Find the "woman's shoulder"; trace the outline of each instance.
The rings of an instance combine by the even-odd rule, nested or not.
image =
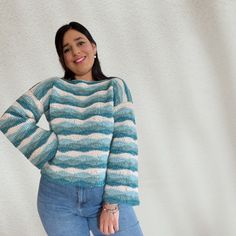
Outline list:
[[[34,84],[29,90],[33,91],[31,92],[36,92],[44,90],[48,90],[53,87],[54,82],[58,80],[59,79],[61,78],[57,77],[51,77],[49,78],[43,79]]]
[[[118,76],[114,77],[108,77],[113,81],[113,85],[116,86],[120,86],[124,88],[124,87],[128,87],[128,85],[125,79],[120,77],[116,77]]]
[[[122,102],[127,101],[133,102],[133,101],[130,89],[129,88],[125,79],[118,77],[114,77],[113,80],[113,88],[115,96],[114,95],[115,101],[115,105],[117,105]]]

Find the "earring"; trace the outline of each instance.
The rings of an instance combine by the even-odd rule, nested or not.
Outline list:
[[[96,55],[94,55],[94,58],[96,58]]]

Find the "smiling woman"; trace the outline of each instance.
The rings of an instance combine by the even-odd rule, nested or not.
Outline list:
[[[106,80],[111,78],[104,75],[101,69],[100,63],[98,58],[98,54],[97,50],[96,43],[89,31],[82,25],[76,22],[71,22],[63,26],[57,31],[55,39],[55,43],[60,62],[65,72],[64,78],[70,80],[74,80],[76,75],[76,79],[89,80]],[[74,62],[82,57],[86,56],[87,53],[89,53],[89,57],[88,59],[91,63],[89,69],[87,77],[86,75],[87,73],[79,75],[78,76],[73,69],[75,67],[70,67],[67,63],[74,58]],[[92,73],[92,78],[90,77]],[[73,63],[70,65],[74,65]]]
[[[8,108],[0,119],[0,129],[13,144],[40,170],[41,176],[37,202],[39,216],[48,235],[68,235],[72,236],[79,235],[88,236],[91,229],[94,236],[112,234],[122,236],[143,236],[140,225],[133,208],[140,203],[138,191],[138,156],[137,133],[132,96],[127,84],[123,79],[115,77],[106,77],[102,72],[98,58],[96,44],[88,30],[79,23],[72,22],[63,26],[57,31],[55,40],[58,56],[65,73],[64,78],[55,78],[43,80],[32,87],[16,101],[13,105]],[[44,130],[36,124],[44,113],[49,123],[50,130]]]
[[[71,29],[65,33],[63,41],[63,50],[65,66],[69,69],[75,73],[75,78],[78,79],[89,80],[93,80],[92,77],[91,69],[94,62],[94,58],[96,57],[96,46],[94,43],[90,43],[90,41],[81,33],[75,30]]]

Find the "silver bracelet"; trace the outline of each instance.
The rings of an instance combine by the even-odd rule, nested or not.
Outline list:
[[[103,205],[103,209],[104,211],[108,211],[108,212],[113,214],[113,215],[119,210],[117,205],[115,208],[107,208],[104,206]]]

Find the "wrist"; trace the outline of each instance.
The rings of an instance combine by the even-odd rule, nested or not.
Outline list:
[[[118,206],[118,203],[115,203],[103,202],[103,206]]]
[[[110,203],[104,202],[103,204],[103,208],[104,207],[108,209],[112,209],[118,207],[118,204],[114,203]]]
[[[102,207],[102,211],[106,211],[105,212],[113,214],[113,215],[119,211],[119,209],[118,204],[114,204],[104,203]]]

